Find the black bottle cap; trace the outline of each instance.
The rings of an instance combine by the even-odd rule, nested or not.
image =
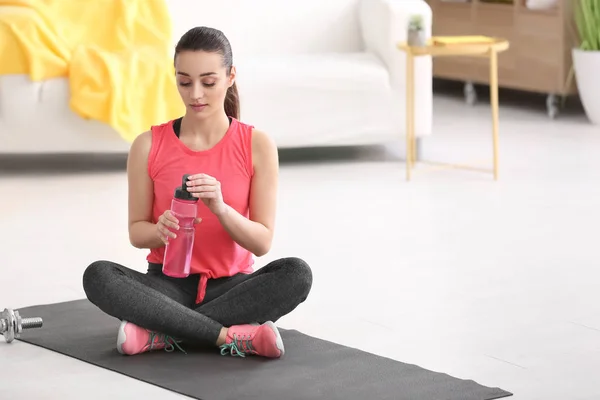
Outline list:
[[[191,174],[185,174],[182,178],[182,186],[176,188],[174,196],[175,198],[188,201],[198,201],[199,199],[195,197],[193,197],[192,193],[188,192],[187,187],[188,189],[187,184],[186,184],[190,175]]]

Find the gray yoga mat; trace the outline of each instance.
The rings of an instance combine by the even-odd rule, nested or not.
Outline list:
[[[489,400],[507,397],[513,394],[500,389],[485,387],[471,380],[461,380],[442,373],[438,373],[309,336],[294,330],[281,330],[287,353],[282,358],[274,360],[255,356],[243,358],[219,355],[218,349],[186,349],[187,353],[157,351],[134,356],[121,356],[116,349],[116,337],[119,321],[105,314],[85,299],[67,302],[35,306],[20,309],[21,316],[42,317],[45,325],[39,329],[24,331],[20,340],[60,353],[193,398],[205,400],[241,399],[274,400],[316,399],[337,400],[384,400]]]

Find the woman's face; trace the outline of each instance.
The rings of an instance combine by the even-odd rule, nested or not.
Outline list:
[[[223,112],[227,89],[233,84],[235,76],[235,67],[227,77],[227,71],[223,64],[222,54],[199,51],[184,51],[177,55],[175,63],[176,78],[178,90],[186,109],[188,115],[203,119],[211,115]]]

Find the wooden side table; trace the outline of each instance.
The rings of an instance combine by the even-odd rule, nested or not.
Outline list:
[[[498,76],[498,53],[505,51],[509,48],[509,41],[499,38],[490,38],[489,42],[470,42],[444,45],[436,44],[434,36],[425,47],[408,46],[406,42],[398,43],[398,49],[406,53],[406,108],[406,151],[407,155],[406,166],[406,179],[411,180],[411,170],[414,166],[416,158],[416,143],[414,117],[415,78],[414,73],[414,58],[421,56],[444,57],[454,56],[487,57],[490,63],[490,83],[492,118],[493,144],[493,171],[494,179],[498,180],[498,145],[499,123]],[[477,170],[477,168],[466,166],[445,164],[450,167]]]

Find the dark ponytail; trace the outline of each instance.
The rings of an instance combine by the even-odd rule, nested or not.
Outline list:
[[[227,76],[231,73],[233,62],[232,49],[229,41],[221,31],[216,29],[202,26],[203,27],[196,27],[191,29],[182,36],[176,46],[175,51],[175,59],[180,52],[185,51],[197,51],[216,52],[221,54],[223,58],[223,64],[227,71]],[[228,116],[238,119],[240,118],[240,114],[239,95],[235,81],[232,86],[228,88],[226,95],[224,106],[225,111]]]
[[[237,86],[238,85],[234,82],[232,86],[228,88],[226,95],[224,106],[225,112],[227,116],[232,117],[239,120],[240,118],[240,111],[239,96]]]

